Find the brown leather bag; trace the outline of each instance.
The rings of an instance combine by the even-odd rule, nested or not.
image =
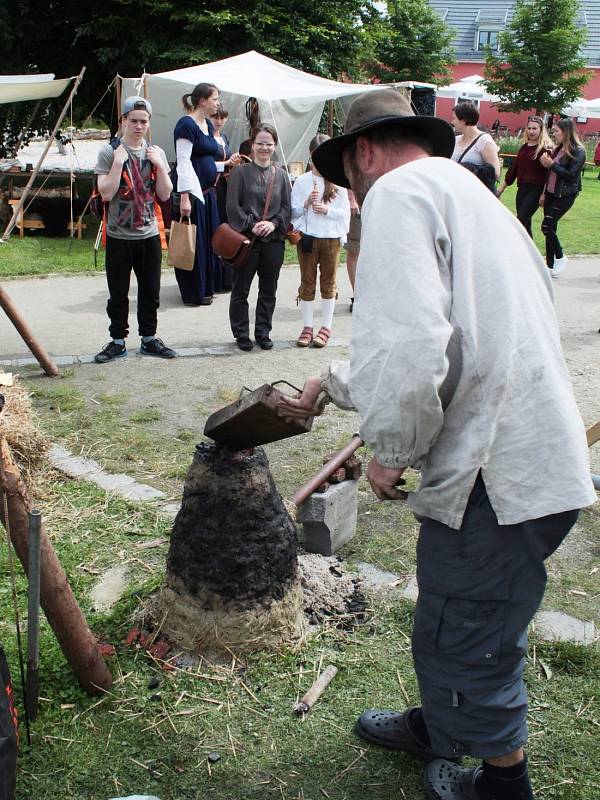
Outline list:
[[[211,242],[213,251],[231,265],[237,268],[243,267],[248,260],[250,253],[251,247],[255,237],[251,240],[245,235],[235,230],[227,223],[222,223],[217,228],[213,234]]]
[[[242,268],[248,261],[252,246],[257,237],[253,235],[250,240],[246,235],[237,231],[227,223],[222,223],[216,229],[212,236],[211,243],[213,251],[231,265],[236,268]],[[266,196],[262,219],[266,219],[268,212],[274,185],[276,169],[272,166],[272,173]]]

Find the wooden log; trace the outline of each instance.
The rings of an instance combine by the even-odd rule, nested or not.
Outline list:
[[[112,676],[99,650],[97,642],[73,594],[66,575],[50,542],[42,524],[40,533],[41,555],[40,598],[41,605],[65,656],[83,689],[90,695],[99,694],[112,686]],[[0,491],[4,492],[7,502],[7,520],[5,514],[4,502],[0,503],[0,520],[9,532],[16,552],[26,573],[28,569],[29,550],[28,541],[29,513],[32,509],[32,501],[6,441],[2,436],[0,440]]]
[[[42,346],[35,337],[30,327],[12,300],[0,285],[0,308],[2,308],[28,347],[48,376],[53,377],[59,374],[58,368]]]
[[[330,665],[325,669],[298,703],[294,707],[294,713],[298,714],[308,713],[338,672],[337,667]]]

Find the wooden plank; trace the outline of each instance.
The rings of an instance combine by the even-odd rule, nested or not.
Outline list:
[[[586,431],[587,442],[589,448],[600,440],[600,421],[596,423]]]

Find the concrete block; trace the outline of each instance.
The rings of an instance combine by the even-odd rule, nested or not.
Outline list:
[[[312,494],[301,506],[298,513],[298,521],[302,524],[304,550],[329,556],[336,552],[341,546],[353,538],[356,533],[358,493],[358,484],[354,481],[346,481],[331,486],[325,492]]]

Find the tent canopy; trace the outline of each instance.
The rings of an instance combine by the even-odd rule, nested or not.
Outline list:
[[[444,87],[440,87],[437,91],[437,96],[444,98],[463,98],[477,100],[487,102],[496,102],[500,99],[495,96],[488,94],[484,85],[485,80],[482,76],[475,74],[476,75],[467,76],[456,82]]]
[[[390,86],[342,83],[309,74],[283,64],[254,51],[211,63],[155,74],[146,74],[140,79],[123,79],[122,97],[145,93],[153,106],[152,141],[164,148],[170,161],[174,160],[173,127],[183,112],[180,98],[197,84],[205,81],[218,87],[223,107],[230,113],[224,131],[235,148],[248,136],[248,125],[245,114],[245,104],[250,96],[259,100],[262,122],[273,124],[279,135],[280,158],[285,162],[306,160],[309,142],[317,132],[325,101],[379,90]]]
[[[591,99],[579,98],[567,107],[562,110],[562,114],[572,117],[600,118],[600,98]]]
[[[0,75],[0,104],[4,104],[25,101],[37,100],[57,97],[61,95],[70,83],[71,78],[54,80],[54,74],[34,74],[30,75]]]

